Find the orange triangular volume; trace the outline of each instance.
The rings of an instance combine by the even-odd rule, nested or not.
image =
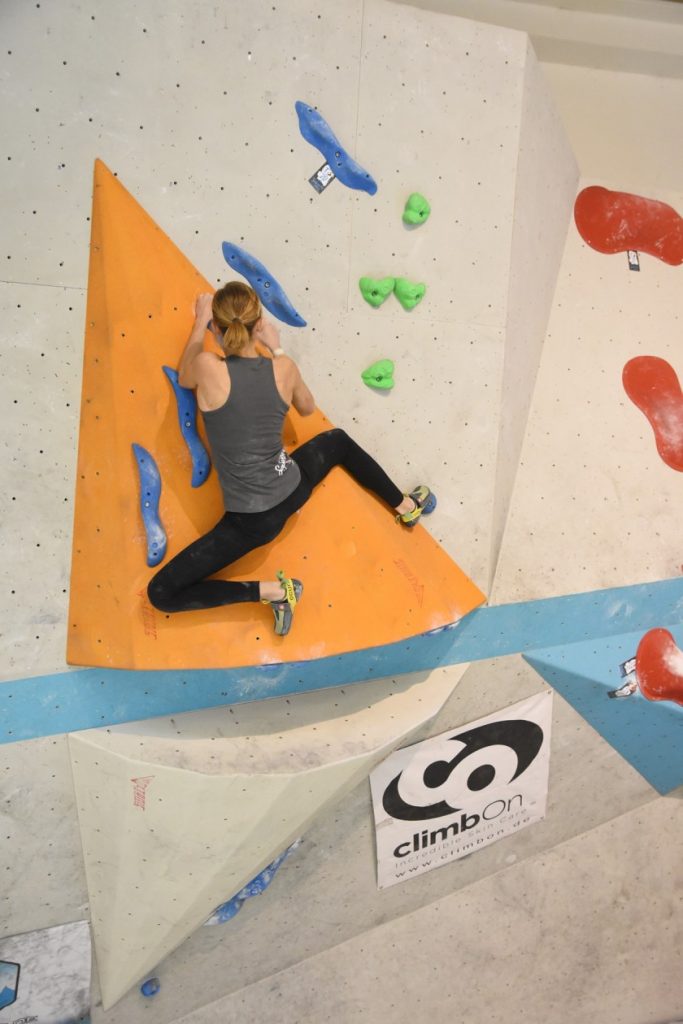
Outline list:
[[[483,595],[420,525],[409,530],[394,523],[391,512],[340,469],[335,469],[272,545],[257,550],[220,574],[231,579],[273,579],[278,568],[305,581],[305,592],[288,638],[274,636],[270,609],[257,603],[168,616],[151,608],[145,592],[153,572],[146,565],[146,541],[139,508],[139,483],[131,443],[140,444],[154,456],[162,476],[161,517],[168,536],[167,559],[212,527],[224,512],[214,470],[202,488],[191,488],[191,459],[179,431],[175,399],[161,366],[177,365],[188,334],[194,297],[211,287],[100,161],[96,162],[71,583],[67,660],[73,664],[144,669],[229,667],[308,660],[395,642],[456,621],[483,601]],[[284,437],[291,448],[331,425],[320,412],[304,419],[291,412]]]

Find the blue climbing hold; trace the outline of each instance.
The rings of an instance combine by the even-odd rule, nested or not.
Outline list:
[[[142,984],[140,988],[141,993],[146,997],[151,997],[155,995],[159,992],[161,986],[158,978],[154,977],[149,979]]]
[[[210,458],[198,434],[196,426],[197,410],[197,404],[193,390],[182,387],[179,383],[177,371],[170,367],[163,365],[163,370],[173,386],[176,399],[179,423],[181,432],[191,456],[192,464],[192,473],[191,484],[194,489],[204,484],[210,472],[211,466]]]
[[[269,886],[284,860],[298,847],[299,841],[284,851],[272,862],[241,889],[235,898],[244,900],[260,894]]]
[[[293,327],[304,327],[307,323],[294,308],[281,286],[272,276],[262,263],[240,247],[231,243],[223,242],[222,247],[223,256],[230,267],[238,273],[245,277],[260,299],[262,303],[275,317]]]
[[[345,150],[327,122],[318,111],[305,103],[297,100],[295,107],[298,117],[301,134],[312,145],[319,150],[340,181],[349,188],[365,191],[372,196],[377,192],[377,184],[370,174],[355,161]]]
[[[142,446],[133,443],[132,447],[137,463],[140,482],[140,504],[142,517],[147,539],[147,565],[152,568],[161,562],[165,556],[167,545],[167,537],[159,516],[159,502],[161,490],[161,477],[155,461],[149,452]]]
[[[282,864],[301,844],[301,839],[297,839],[293,844],[280,854],[264,869],[241,889],[237,894],[217,908],[206,923],[208,925],[222,924],[232,919],[241,909],[245,901],[250,898],[262,894],[271,883],[275,875]]]
[[[226,902],[220,905],[214,912],[207,924],[223,924],[235,917],[242,908],[244,901],[236,895]]]

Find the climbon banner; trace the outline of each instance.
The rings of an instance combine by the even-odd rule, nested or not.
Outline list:
[[[391,754],[370,776],[376,831],[379,888],[385,888],[472,853],[545,817],[548,782],[552,692],[545,692],[503,710]]]

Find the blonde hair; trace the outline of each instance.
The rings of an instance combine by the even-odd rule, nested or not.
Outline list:
[[[234,281],[226,284],[213,295],[212,314],[214,323],[223,334],[223,347],[226,355],[239,353],[249,342],[253,328],[261,316],[261,304],[256,292],[245,283]]]

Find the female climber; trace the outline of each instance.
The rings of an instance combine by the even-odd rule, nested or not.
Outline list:
[[[297,601],[301,598],[303,583],[278,572],[276,580],[240,582],[208,578],[256,548],[272,541],[283,528],[288,518],[308,501],[313,489],[336,466],[342,466],[363,486],[369,489],[395,510],[397,520],[410,527],[437,503],[427,487],[420,485],[406,496],[396,487],[379,465],[340,428],[320,433],[288,455],[282,444],[283,421],[290,405],[303,417],[312,414],[316,404],[295,362],[283,353],[275,326],[263,318],[258,296],[248,285],[231,281],[213,295],[202,294],[196,299],[194,324],[179,365],[180,386],[195,389],[223,496],[226,512],[214,528],[178,554],[152,578],[147,589],[150,601],[160,611],[175,612],[209,608],[241,602],[261,602],[272,607],[277,635],[288,634]],[[207,325],[226,356],[203,350]],[[258,353],[258,344],[270,352],[271,358]]]

